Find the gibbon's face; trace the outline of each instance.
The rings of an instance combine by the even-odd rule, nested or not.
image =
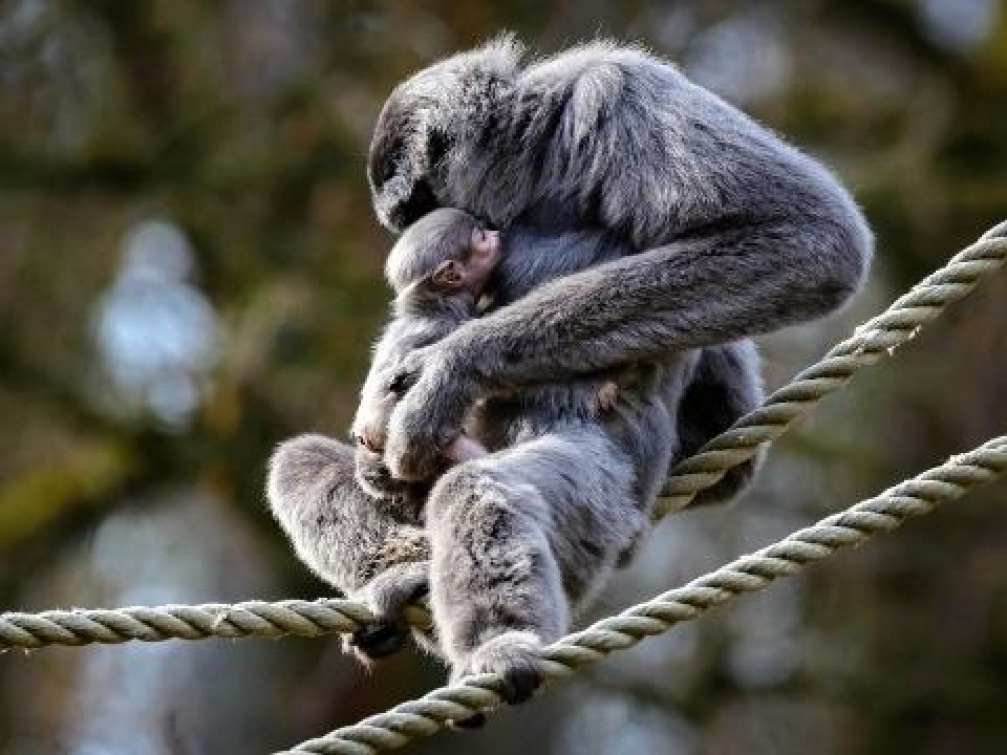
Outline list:
[[[498,231],[488,230],[475,223],[465,245],[460,249],[458,258],[446,260],[439,265],[432,275],[432,284],[436,290],[447,293],[466,292],[477,298],[481,295],[501,258],[501,250],[500,235]]]
[[[465,265],[466,273],[466,287],[473,295],[477,296],[481,294],[493,272],[499,263],[501,258],[500,231],[490,230],[477,225],[472,229],[469,258]]]
[[[424,111],[430,108],[433,100],[429,96],[423,96],[432,85],[426,81],[432,76],[423,74],[398,86],[384,105],[374,130],[368,158],[367,173],[375,210],[381,223],[394,232],[400,232],[431,211],[440,206],[430,183],[430,172],[441,160],[447,148],[446,142],[437,133],[419,127]]]

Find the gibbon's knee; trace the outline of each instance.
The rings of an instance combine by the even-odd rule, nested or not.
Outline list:
[[[426,536],[419,523],[404,523],[379,500],[363,491],[354,478],[354,452],[349,446],[320,435],[304,435],[281,444],[271,459],[268,484],[268,499],[274,515],[291,541],[300,560],[314,572],[344,593],[350,593],[360,589],[377,574],[394,563],[427,559]]]
[[[345,484],[353,484],[354,462],[354,451],[348,446],[325,436],[314,434],[307,434],[282,442],[270,458],[267,485],[267,496],[273,512],[281,519],[283,511],[298,504],[301,495],[308,491],[320,493],[326,488],[333,488]]]

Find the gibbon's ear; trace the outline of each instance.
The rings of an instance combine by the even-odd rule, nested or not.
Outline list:
[[[457,260],[446,260],[439,264],[432,274],[431,279],[435,290],[450,291],[456,290],[462,285],[464,278],[462,266]]]

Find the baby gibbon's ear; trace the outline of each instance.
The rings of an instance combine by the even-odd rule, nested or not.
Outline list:
[[[464,281],[464,276],[462,266],[457,260],[445,260],[439,264],[432,274],[431,279],[433,286],[436,290],[447,291],[454,291],[461,287]]]

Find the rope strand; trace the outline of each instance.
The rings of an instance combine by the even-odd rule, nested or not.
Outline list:
[[[355,601],[339,599],[319,599],[314,601],[288,600],[275,602],[249,601],[235,604],[171,605],[106,609],[51,610],[40,613],[9,612],[0,616],[0,648],[19,648],[35,649],[51,645],[79,646],[93,643],[118,644],[130,641],[153,642],[175,639],[196,640],[214,637],[234,639],[249,637],[278,638],[289,636],[317,637],[334,633],[353,633],[374,620],[368,606]],[[427,626],[430,622],[429,612],[418,606],[407,609],[407,620],[415,626]]]

